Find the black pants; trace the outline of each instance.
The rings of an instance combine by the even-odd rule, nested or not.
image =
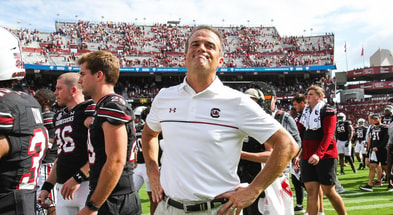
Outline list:
[[[304,184],[296,178],[296,176],[292,174],[291,178],[292,180],[293,185],[295,189],[296,200],[296,204],[299,205],[303,205],[304,195]]]

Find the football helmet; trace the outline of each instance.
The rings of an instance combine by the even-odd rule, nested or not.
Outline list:
[[[259,93],[260,91],[261,100],[260,98],[257,102],[264,110],[266,112],[269,114],[271,114],[272,113],[271,108],[272,96],[276,96],[275,92],[267,83],[259,81],[255,81],[250,83],[250,87],[258,90]]]
[[[358,127],[363,126],[364,126],[366,121],[364,120],[366,119],[360,118],[359,118],[357,122],[357,126],[360,126]]]
[[[135,116],[141,116],[141,113],[148,107],[143,106],[139,106],[135,108],[134,111]]]
[[[337,120],[340,121],[345,121],[346,119],[346,115],[343,113],[341,112],[337,114]]]
[[[389,114],[393,114],[393,106],[391,105],[387,105],[384,109],[385,112],[388,111],[391,113]]]
[[[25,74],[24,63],[23,64],[22,51],[20,42],[16,36],[9,31],[1,27],[0,28],[0,81],[18,79],[16,80],[20,80],[24,78]]]

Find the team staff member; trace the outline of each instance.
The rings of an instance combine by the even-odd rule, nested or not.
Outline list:
[[[43,186],[38,201],[45,207],[45,200],[48,196],[50,191],[57,182],[57,195],[56,210],[57,214],[76,214],[79,210],[83,208],[88,194],[89,187],[88,182],[89,170],[87,161],[88,157],[87,150],[87,136],[88,126],[91,122],[94,105],[92,100],[85,101],[81,87],[78,83],[80,74],[71,72],[60,75],[57,80],[55,93],[58,105],[65,107],[54,115],[55,135],[54,140],[57,145],[58,155],[54,167]]]
[[[16,92],[11,89],[15,81],[23,79],[25,72],[23,65],[22,53],[19,44],[19,40],[11,33],[0,26],[0,114],[0,214],[35,214],[37,179],[42,159],[48,146],[48,137],[44,127],[41,112],[41,107],[34,97],[22,92]]]
[[[103,51],[98,51],[85,54],[79,58],[77,62],[81,66],[80,71],[81,76],[79,81],[82,86],[84,94],[91,97],[96,103],[96,107],[93,122],[90,126],[88,143],[90,170],[90,191],[86,206],[77,214],[101,214],[105,215],[114,214],[141,214],[141,204],[138,194],[135,190],[133,179],[133,158],[131,155],[135,140],[134,115],[130,106],[122,96],[114,93],[114,87],[118,80],[120,71],[120,66],[119,61],[114,55],[109,52]]]
[[[307,101],[308,103],[304,109],[300,118],[300,130],[302,141],[301,176],[305,185],[306,190],[308,194],[307,199],[307,212],[311,215],[316,215],[318,212],[318,195],[320,187],[339,215],[345,215],[346,211],[343,200],[338,194],[335,189],[337,161],[338,155],[336,142],[334,136],[336,125],[336,118],[335,109],[323,102],[324,92],[322,88],[314,85],[307,89]]]
[[[194,29],[187,40],[185,49],[186,59],[187,75],[182,84],[161,90],[154,100],[142,134],[142,147],[152,191],[153,201],[160,202],[154,214],[184,214],[188,212],[199,214],[221,214],[225,213],[240,214],[242,209],[252,204],[261,193],[265,189],[278,177],[298,150],[297,144],[286,130],[273,118],[264,112],[260,106],[246,95],[223,85],[216,75],[217,69],[222,66],[224,61],[223,54],[224,49],[222,39],[217,30],[207,26],[199,26]],[[273,148],[272,155],[265,167],[247,188],[239,187],[240,183],[237,171],[243,140],[247,134]],[[161,130],[165,141],[162,147],[161,172],[158,166],[158,136]],[[181,126],[182,132],[178,133]]]

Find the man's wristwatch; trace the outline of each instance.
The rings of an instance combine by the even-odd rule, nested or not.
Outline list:
[[[90,210],[95,211],[97,211],[101,208],[97,206],[94,204],[94,203],[89,200],[90,201],[87,201],[85,206]]]

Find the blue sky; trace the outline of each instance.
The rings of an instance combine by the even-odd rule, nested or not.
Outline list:
[[[209,24],[219,26],[239,25],[252,26],[275,26],[281,36],[296,36],[335,33],[335,60],[338,72],[369,66],[369,57],[376,52],[378,48],[393,50],[393,18],[392,13],[393,1],[383,0],[366,1],[362,0],[332,0],[328,1],[290,0],[278,0],[274,1],[260,0],[109,0],[17,0],[2,0],[0,10],[0,26],[15,28],[25,27],[42,31],[53,32],[55,20],[61,20],[74,21],[78,19],[93,21],[136,22],[140,24],[165,23],[169,20],[180,20],[181,24]],[[362,48],[364,46],[364,57],[360,57]],[[347,47],[347,53],[344,52],[344,43]]]

